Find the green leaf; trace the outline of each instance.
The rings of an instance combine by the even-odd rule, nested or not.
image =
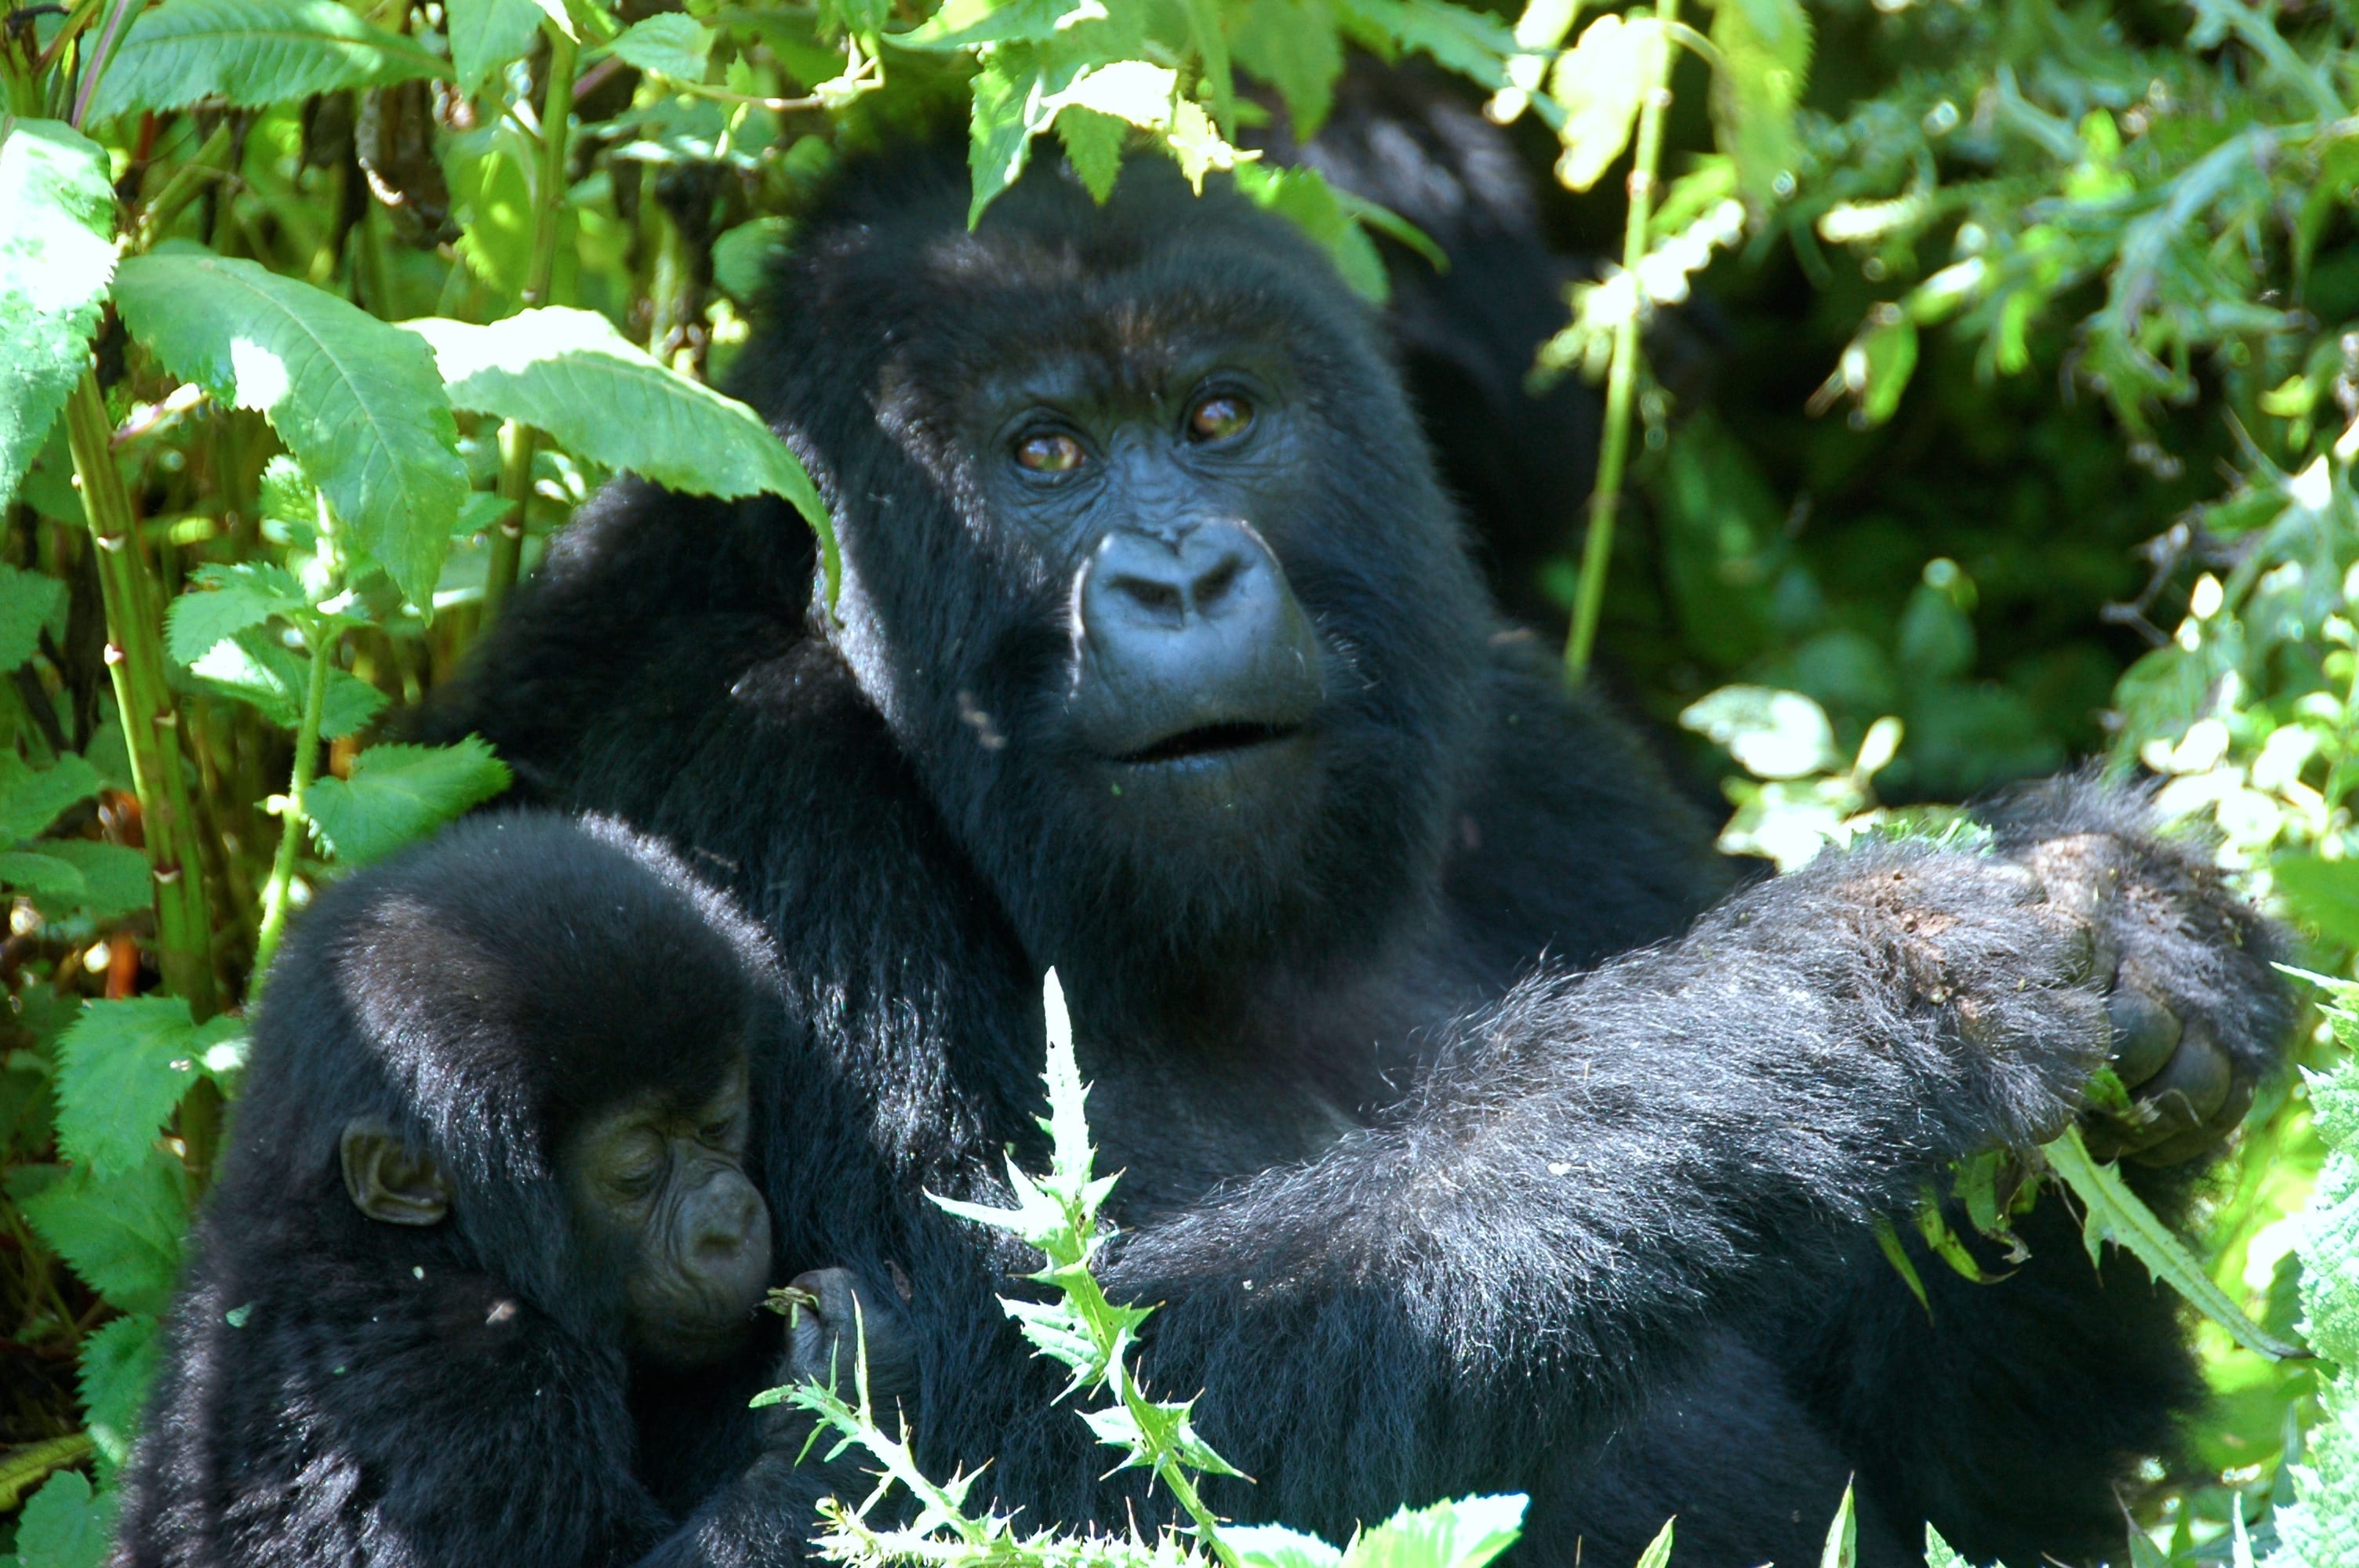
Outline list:
[[[1038,70],[1010,66],[1002,50],[979,69],[972,81],[969,159],[972,189],[969,222],[973,228],[992,200],[1016,180],[1025,167],[1032,135],[1048,125],[1054,113],[1042,113],[1039,104],[1047,88]]]
[[[198,1027],[185,1000],[168,996],[91,1001],[57,1045],[58,1139],[62,1155],[103,1180],[135,1170],[155,1148],[162,1127],[190,1086],[206,1071],[205,1057],[211,1047],[243,1032],[239,1021],[223,1016]]]
[[[694,84],[704,81],[714,37],[708,28],[683,13],[665,13],[650,16],[623,31],[611,46],[614,53],[637,69]]]
[[[217,97],[236,107],[261,107],[317,93],[451,75],[447,64],[413,39],[370,26],[335,0],[168,0],[139,16],[112,59],[90,111],[90,119],[102,120],[141,110],[176,109]]]
[[[1661,24],[1648,17],[1629,21],[1610,12],[1588,25],[1572,49],[1560,56],[1550,79],[1549,92],[1565,112],[1560,134],[1564,148],[1557,165],[1558,178],[1572,190],[1589,190],[1627,146],[1647,83],[1659,79],[1670,45]]]
[[[111,1303],[125,1310],[160,1314],[168,1306],[176,1280],[189,1214],[179,1165],[159,1149],[128,1173],[104,1180],[87,1170],[23,1165],[8,1174],[8,1191],[43,1241]]]
[[[471,487],[458,453],[456,427],[430,353],[415,336],[375,319],[338,297],[244,262],[189,249],[135,257],[123,265],[116,282],[116,300],[134,335],[153,349],[173,373],[195,382],[223,403],[260,410],[324,493],[338,517],[413,605],[429,609],[453,522]]]
[[[1482,1568],[1516,1541],[1528,1500],[1521,1493],[1493,1496],[1473,1496],[1417,1509],[1403,1508],[1383,1524],[1360,1531],[1343,1553],[1343,1568]]]
[[[2285,852],[2270,862],[2274,888],[2299,921],[2315,928],[2326,940],[2340,946],[2359,946],[2359,860],[2327,861],[2310,852]]]
[[[16,1561],[25,1568],[99,1568],[108,1557],[116,1503],[113,1492],[94,1498],[89,1481],[76,1470],[60,1470],[27,1502],[19,1519],[16,1537]]]
[[[526,311],[485,328],[434,318],[407,324],[430,346],[453,406],[515,420],[547,432],[566,450],[610,468],[626,469],[674,490],[727,499],[766,491],[788,499],[819,535],[833,577],[834,539],[828,510],[800,462],[749,407],[670,371],[622,337],[596,312],[554,308]]]
[[[544,13],[533,0],[446,0],[445,14],[458,89],[463,94],[472,95],[494,71],[526,56],[535,42]]]
[[[37,772],[13,752],[0,752],[0,842],[12,844],[36,837],[68,808],[95,795],[103,784],[96,770],[80,755],[70,753],[60,756],[53,766]]]
[[[0,672],[16,669],[38,649],[40,633],[46,629],[58,632],[63,629],[66,608],[66,585],[58,579],[0,563]]]
[[[1847,1484],[1833,1519],[1831,1522],[1822,1550],[1820,1568],[1857,1568],[1856,1520],[1854,1487]]]
[[[1382,303],[1389,294],[1389,280],[1381,257],[1340,193],[1316,170],[1306,168],[1287,168],[1258,162],[1240,165],[1235,170],[1236,188],[1256,203],[1288,219],[1325,249],[1348,285],[1370,302]]]
[[[1920,1275],[1907,1250],[1892,1220],[1886,1216],[1879,1214],[1873,1217],[1872,1229],[1879,1249],[1888,1263],[1900,1277],[1930,1317],[1932,1314],[1929,1296]]]
[[[309,678],[308,663],[260,629],[249,629],[223,641],[189,665],[191,672],[210,689],[253,707],[282,729],[295,730],[299,722]],[[341,668],[331,667],[323,709],[321,735],[332,741],[359,731],[385,707],[387,699],[380,690]]]
[[[391,743],[371,747],[354,758],[351,779],[320,778],[306,795],[305,807],[323,844],[342,861],[353,865],[382,858],[506,790],[513,780],[508,770],[482,739],[471,735],[455,744],[441,747]]]
[[[1926,1541],[1925,1559],[1926,1568],[1973,1568],[1962,1556],[1951,1547],[1933,1527],[1929,1524],[1926,1529]]]
[[[309,609],[309,600],[293,574],[267,563],[245,563],[230,566],[208,564],[194,573],[194,586],[175,598],[167,615],[167,648],[172,659],[184,665],[193,665],[223,641],[271,619]]]
[[[1337,29],[1334,0],[1245,0],[1240,5],[1224,8],[1230,19],[1230,41],[1240,67],[1276,88],[1287,109],[1298,141],[1308,141],[1322,125],[1332,107],[1335,84],[1343,68],[1343,46]]]
[[[742,305],[756,302],[766,286],[772,265],[786,244],[792,227],[785,218],[758,218],[728,230],[713,242],[712,255],[715,284]]]
[[[84,914],[101,920],[118,918],[151,905],[154,893],[152,869],[143,851],[114,844],[81,838],[39,840],[38,855],[63,864],[77,871],[82,886],[74,902]],[[40,902],[46,913],[59,913],[45,897]]]
[[[1670,1562],[1674,1538],[1675,1518],[1669,1519],[1637,1560],[1635,1568],[1666,1568]]]
[[[43,895],[44,905],[59,909],[77,907],[87,894],[87,884],[80,870],[63,860],[38,852],[17,850],[0,852],[0,882],[10,888]]]
[[[1445,68],[1492,91],[1506,84],[1506,59],[1518,49],[1509,27],[1469,6],[1440,0],[1343,0],[1344,12],[1359,31],[1375,33],[1383,41],[1401,49],[1426,53]]]
[[[1110,199],[1119,176],[1126,130],[1123,121],[1092,109],[1075,106],[1061,110],[1054,123],[1069,162],[1096,202],[1103,204]]]
[[[0,116],[0,341],[8,346],[0,358],[0,506],[13,499],[89,361],[89,347],[117,259],[114,243],[115,200],[104,150],[60,122]]]
[[[1337,1568],[1343,1556],[1339,1549],[1315,1536],[1277,1526],[1234,1526],[1223,1530],[1220,1536],[1247,1568]]]
[[[159,1359],[157,1319],[145,1314],[130,1314],[108,1323],[84,1340],[79,1368],[79,1393],[86,1413],[86,1426],[107,1466],[119,1467],[127,1461]]]
[[[1799,154],[1793,116],[1807,81],[1812,42],[1810,18],[1799,0],[1731,0],[1714,7],[1711,37],[1718,53],[1711,103],[1719,146],[1732,157],[1742,193],[1756,211],[1778,201],[1778,180],[1791,178]]]
[[[2243,1313],[2153,1212],[2129,1189],[2114,1166],[2098,1164],[2088,1152],[2077,1125],[2040,1149],[2049,1164],[2078,1197],[2084,1209],[2083,1239],[2093,1262],[2101,1260],[2103,1244],[2108,1239],[2134,1253],[2157,1280],[2169,1284],[2247,1348],[2273,1360],[2306,1355],[2302,1348],[2271,1336]]]

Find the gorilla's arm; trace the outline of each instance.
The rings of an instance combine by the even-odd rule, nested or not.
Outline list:
[[[1149,1326],[1155,1384],[1170,1394],[1206,1389],[1198,1419],[1211,1439],[1261,1483],[1222,1499],[1257,1515],[1336,1528],[1390,1506],[1532,1473],[1531,1455],[1595,1444],[1639,1392],[1690,1355],[1707,1321],[1738,1321],[1817,1285],[1869,1215],[1907,1207],[1923,1179],[1951,1157],[1996,1143],[2030,1144],[2060,1130],[2110,1042],[2104,992],[2126,936],[2167,916],[2156,939],[2204,976],[2234,961],[2248,995],[2272,993],[2256,950],[2208,956],[2251,918],[2187,864],[2143,838],[2104,838],[2104,853],[2053,862],[2046,882],[2008,860],[1920,846],[1879,846],[1837,856],[1727,901],[1679,942],[1618,960],[1586,977],[1541,976],[1473,1021],[1403,1113],[1310,1164],[1257,1177],[1212,1205],[1127,1238],[1112,1271],[1117,1292],[1169,1303]]]

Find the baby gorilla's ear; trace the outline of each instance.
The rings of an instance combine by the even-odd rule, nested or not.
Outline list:
[[[448,1215],[451,1198],[450,1185],[430,1158],[412,1153],[393,1128],[375,1118],[356,1118],[347,1123],[341,1137],[341,1161],[345,1187],[355,1207],[369,1218],[389,1224],[419,1227],[436,1225]]]

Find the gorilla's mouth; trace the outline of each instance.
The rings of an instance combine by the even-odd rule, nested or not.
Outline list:
[[[1288,740],[1302,733],[1302,726],[1258,722],[1232,721],[1211,724],[1180,731],[1114,760],[1128,765],[1154,765],[1187,762],[1239,752]]]

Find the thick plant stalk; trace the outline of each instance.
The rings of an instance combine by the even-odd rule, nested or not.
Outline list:
[[[546,89],[540,116],[541,164],[535,188],[536,213],[533,247],[521,303],[528,308],[549,304],[566,188],[569,130],[578,57],[577,42],[552,26],[545,28],[550,49]],[[509,420],[498,434],[503,459],[498,493],[512,504],[493,534],[482,608],[483,623],[489,625],[518,577],[533,458],[539,437],[532,428]]]
[[[1664,122],[1671,101],[1669,78],[1677,52],[1680,0],[1660,0],[1657,14],[1665,36],[1654,69],[1643,89],[1631,170],[1627,179],[1628,202],[1621,265],[1633,287],[1629,312],[1616,327],[1610,367],[1600,455],[1579,575],[1575,609],[1565,654],[1566,673],[1575,682],[1584,677],[1593,652],[1628,453],[1644,297],[1638,287],[1638,268],[1645,256],[1659,168]]]
[[[159,965],[166,988],[186,1000],[200,1022],[218,1010],[207,899],[194,815],[179,749],[179,716],[167,678],[158,599],[137,547],[130,503],[112,459],[112,424],[93,374],[86,371],[67,402],[69,441],[96,552],[109,638],[105,655],[123,722],[154,883]]]

